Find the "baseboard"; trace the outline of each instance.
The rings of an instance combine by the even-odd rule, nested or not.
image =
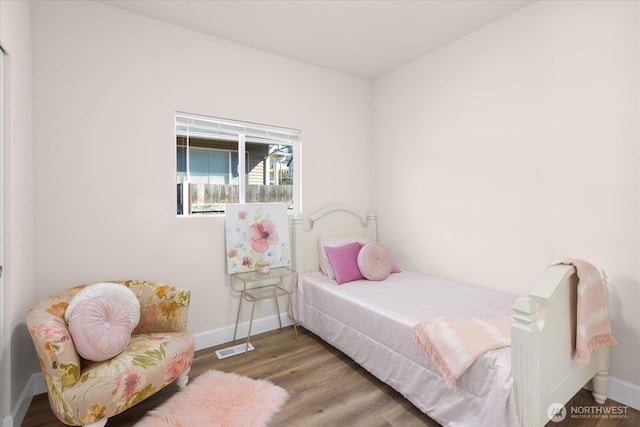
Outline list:
[[[6,416],[3,421],[2,427],[19,427],[22,423],[25,417],[33,396],[47,392],[46,387],[42,373],[38,372],[31,375],[28,381],[20,395],[14,408],[10,416]]]
[[[608,397],[617,402],[640,411],[640,386],[610,376],[608,384]]]
[[[194,334],[195,344],[196,351],[231,342],[233,339],[235,325],[232,325],[217,329]],[[274,330],[279,328],[278,318],[276,314],[254,320],[252,325],[251,336]],[[249,321],[238,324],[237,339],[246,338],[249,327]],[[292,321],[286,313],[280,313],[280,317],[283,327],[293,325]]]

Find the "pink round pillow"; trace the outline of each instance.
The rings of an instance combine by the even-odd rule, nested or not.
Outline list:
[[[65,321],[68,323],[74,309],[82,300],[99,296],[106,296],[114,299],[120,302],[128,313],[131,321],[132,330],[138,325],[140,317],[140,304],[134,292],[126,286],[118,283],[106,282],[101,282],[88,285],[76,293],[69,302],[65,312]]]
[[[359,251],[357,259],[357,263],[361,273],[367,280],[380,281],[386,279],[391,272],[393,262],[390,253],[382,243],[376,242],[365,244]]]
[[[68,328],[77,352],[85,359],[98,362],[109,359],[121,353],[127,346],[130,340],[132,328],[130,318],[126,310],[120,302],[113,298],[104,296],[98,296],[80,301],[74,309],[69,321]]]

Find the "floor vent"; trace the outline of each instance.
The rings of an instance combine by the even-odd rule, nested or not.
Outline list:
[[[240,344],[230,347],[219,350],[215,352],[218,358],[218,359],[222,359],[236,355],[245,353],[246,348],[246,344]],[[248,351],[254,350],[253,344],[248,343]]]

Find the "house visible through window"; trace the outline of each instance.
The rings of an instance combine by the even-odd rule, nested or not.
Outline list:
[[[231,203],[283,202],[292,212],[298,212],[299,172],[299,130],[182,113],[176,113],[176,153],[177,215],[208,214],[224,212],[224,204]]]

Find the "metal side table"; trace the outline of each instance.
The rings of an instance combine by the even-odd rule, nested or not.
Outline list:
[[[247,357],[256,302],[269,299],[274,299],[280,328],[282,330],[282,325],[278,301],[278,297],[286,296],[288,300],[290,310],[293,322],[296,340],[298,340],[297,328],[297,324],[291,298],[291,296],[297,289],[297,273],[287,267],[271,268],[267,273],[260,273],[256,271],[237,273],[233,274],[231,280],[231,284],[233,291],[241,293],[237,314],[233,340],[236,340],[237,333],[241,309],[243,300],[252,303],[251,314],[245,349],[245,357]]]

